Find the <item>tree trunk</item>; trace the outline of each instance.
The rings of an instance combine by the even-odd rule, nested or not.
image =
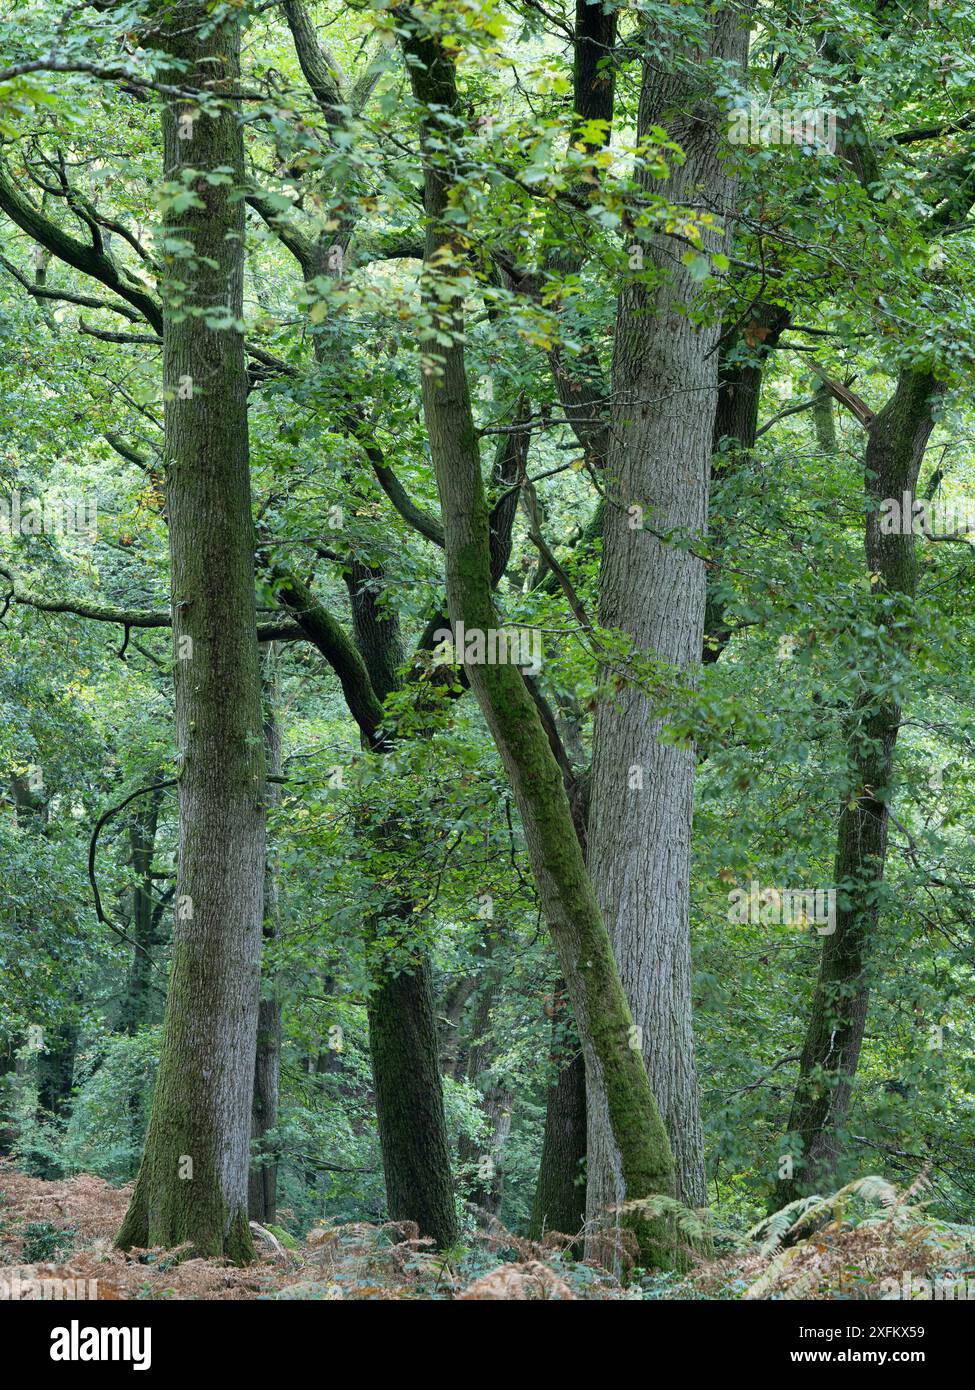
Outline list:
[[[276,1127],[278,1116],[282,1035],[282,1008],[275,980],[266,969],[262,975],[262,993],[259,1001],[251,1127],[251,1161],[248,1184],[248,1211],[251,1219],[263,1224],[276,1221],[276,1207],[278,1153],[264,1138]],[[262,679],[264,702],[264,745],[268,777],[281,777],[282,771],[281,730],[278,716],[279,692],[274,644],[269,644],[262,657]],[[279,907],[277,873],[273,851],[269,845],[265,870],[263,939],[266,944],[277,936],[279,924]],[[266,800],[269,809],[279,804],[281,796],[280,783],[268,782]]]
[[[15,1041],[11,1038],[0,1047],[0,1158],[10,1155],[17,1140],[17,1130],[14,1120],[14,1109],[16,1101],[17,1063]]]
[[[79,1025],[77,1011],[61,1020],[56,1029],[44,1030],[43,1045],[37,1057],[37,1116],[50,1119],[66,1118],[70,1113],[75,1063],[79,1036]],[[47,1180],[54,1180],[65,1176],[60,1159],[39,1153],[35,1159],[38,1175]],[[81,1003],[80,994],[74,989],[69,1007],[77,1010]]]
[[[39,1118],[56,1118],[69,1112],[79,1031],[78,1010],[81,1002],[77,984],[71,986],[68,1006],[62,1008],[53,1024],[45,1021],[41,1027],[40,1046],[36,1059],[36,1113]],[[11,779],[17,825],[42,835],[47,833],[49,808],[47,795],[43,790],[35,789],[26,778],[15,773]],[[63,1175],[58,1161],[39,1154],[36,1159],[39,1175],[47,1179],[54,1179]],[[29,909],[24,921],[17,924],[30,931],[32,923]]]
[[[718,380],[718,325],[697,326],[679,306],[693,303],[698,292],[689,268],[675,258],[673,241],[661,236],[648,244],[647,258],[665,277],[651,292],[635,280],[620,293],[614,355],[614,416],[607,474],[618,504],[606,507],[600,582],[600,624],[632,635],[637,648],[687,674],[701,659],[705,598],[705,564],[688,549],[664,542],[640,526],[700,539],[706,533],[711,455]],[[692,1206],[706,1202],[703,1145],[693,1041],[689,925],[689,865],[695,749],[664,742],[645,695],[631,688],[600,702],[595,718],[589,849],[592,876],[644,1053],[651,1085],[673,1146],[679,1198]],[[702,204],[721,218],[735,190],[719,156],[720,120],[706,73],[694,74],[675,62],[665,71],[646,65],[640,98],[639,133],[661,124],[686,152],[662,190],[674,203]],[[589,1216],[592,1221],[622,1197],[627,1184],[599,1073],[590,1076],[588,1098]],[[712,21],[710,55],[744,68],[749,29],[738,10],[722,10]],[[648,193],[657,182],[643,174]]]
[[[43,1048],[38,1057],[38,1110],[47,1115],[56,1117],[68,1110],[72,1088],[79,1029],[76,1021],[72,1019],[62,1025],[51,1034],[45,1033]]]
[[[553,1049],[551,1061],[557,1072],[548,1089],[542,1149],[529,1232],[531,1239],[541,1240],[546,1231],[556,1231],[567,1235],[582,1232],[586,1221],[587,1155],[587,1124],[584,1057],[578,1046],[578,1037],[573,1020],[560,1021],[557,1009],[553,1009]],[[575,778],[567,788],[578,838],[585,859],[588,853],[589,777]],[[554,993],[555,1000],[563,1000],[566,994],[565,981],[559,981]],[[572,1042],[567,1050],[562,1037],[567,1026]],[[584,1241],[572,1248],[584,1254]]]
[[[760,302],[752,305],[749,322],[744,331],[736,331],[719,351],[718,385],[712,447],[712,483],[725,483],[739,471],[755,444],[764,367],[767,359],[789,322],[789,311],[777,305]],[[732,636],[726,620],[721,568],[722,552],[727,544],[728,526],[726,521],[716,522],[712,515],[709,523],[711,562],[707,576],[702,662],[707,665],[717,661]]]
[[[170,544],[177,740],[182,760],[179,775],[179,858],[171,975],[159,1071],[144,1155],[131,1206],[116,1241],[120,1247],[190,1244],[194,1253],[245,1262],[254,1256],[246,1214],[250,1123],[257,1020],[265,858],[264,764],[253,572],[254,543],[248,460],[247,383],[241,331],[243,264],[243,141],[237,105],[228,98],[208,115],[191,104],[164,106],[163,119],[165,174],[171,188],[186,170],[225,170],[212,182],[188,176],[200,206],[164,214],[165,235],[193,249],[191,259],[177,258],[164,289],[165,443]],[[158,45],[188,63],[177,80],[216,91],[239,82],[239,23],[234,17],[215,23],[206,5],[188,2],[159,11]]]
[[[466,1007],[475,989],[477,979],[471,974],[457,980],[443,999],[438,1020],[440,1040],[440,1063],[443,1074],[455,1080],[459,1080],[463,1073],[463,1054],[461,1034],[461,1024]]]
[[[252,1107],[251,1142],[259,1148],[258,1155],[252,1154],[248,1183],[248,1211],[250,1219],[265,1224],[276,1220],[278,1153],[267,1149],[264,1136],[277,1122],[280,1082],[281,1032],[281,1004],[277,998],[262,998],[259,1003],[255,1072]]]
[[[410,965],[394,974],[383,959],[372,965],[373,986],[368,1009],[370,1051],[388,1207],[391,1219],[416,1222],[422,1235],[432,1237],[440,1249],[455,1246],[458,1236],[430,960],[426,948],[409,943]],[[377,698],[382,701],[397,688],[402,655],[398,617],[381,603],[384,572],[353,559],[346,578],[356,642]],[[382,931],[395,937],[412,932],[412,904],[389,901],[383,913]],[[362,833],[374,840],[377,851],[403,849],[401,828],[395,820]],[[385,741],[375,750],[380,756],[393,746]]]
[[[789,1133],[798,1138],[798,1153],[783,1153],[771,1209],[779,1209],[804,1191],[820,1190],[832,1180],[839,1156],[868,1010],[870,953],[878,922],[886,854],[891,771],[902,710],[890,694],[867,691],[857,704],[848,738],[849,786],[839,821],[835,870],[837,898],[835,932],[824,936],[820,970],[800,1063],[800,1071],[789,1120]],[[883,499],[913,498],[925,449],[932,427],[932,398],[939,386],[927,372],[904,371],[893,396],[869,425],[864,465],[867,506],[865,552],[875,601],[887,600],[882,611],[886,642],[910,643],[910,626],[895,628],[895,617],[903,617],[906,604],[894,602],[899,595],[911,606],[917,589],[914,534],[881,534],[878,508]]]
[[[369,1037],[379,1130],[390,1219],[416,1222],[422,1235],[432,1236],[439,1248],[448,1248],[457,1242],[457,1229],[446,1129],[433,1000],[432,972],[426,955],[413,962],[411,970],[394,975],[388,972],[371,995],[368,1009]]]
[[[161,788],[138,800],[129,824],[130,862],[133,878],[130,930],[134,945],[133,954],[124,996],[121,1005],[118,1025],[121,1031],[134,1035],[146,1020],[148,1011],[156,914],[153,893],[152,869],[159,814],[164,793]],[[164,774],[157,772],[150,780],[160,781]]]
[[[674,1191],[673,1160],[639,1050],[630,1045],[632,1019],[581,850],[559,768],[532,697],[519,670],[511,664],[469,664],[465,670],[506,768],[520,811],[540,899],[571,996],[589,1073],[606,1100],[610,1127],[620,1154],[626,1196],[633,1199]],[[414,94],[421,105],[425,176],[424,201],[428,220],[423,295],[438,337],[424,340],[423,404],[444,522],[449,613],[454,624],[462,621],[469,632],[487,633],[498,626],[492,598],[489,520],[464,358],[461,296],[449,297],[449,277],[463,265],[463,253],[443,215],[452,178],[447,150],[459,108],[453,66],[444,49],[410,19],[401,28]],[[643,1264],[672,1264],[676,1254],[670,1224],[634,1217]]]
[[[514,1100],[513,1093],[504,1086],[489,1085],[482,1092],[482,1107],[488,1122],[488,1132],[475,1147],[480,1151],[476,1154],[477,1168],[476,1179],[471,1189],[470,1202],[478,1211],[496,1219],[500,1216],[504,1192],[504,1152],[510,1135]]]
[[[587,1152],[585,1069],[582,1053],[577,1051],[569,1059],[556,1057],[557,1073],[548,1093],[543,1147],[529,1231],[529,1238],[540,1241],[549,1230],[572,1236],[581,1232],[585,1221],[586,1191],[584,1164]]]

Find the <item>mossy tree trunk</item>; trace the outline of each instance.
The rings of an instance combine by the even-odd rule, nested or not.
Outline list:
[[[820,1190],[831,1182],[842,1149],[843,1133],[863,1039],[869,1000],[869,967],[881,909],[881,890],[885,867],[893,758],[902,709],[891,692],[871,686],[857,702],[848,736],[848,787],[839,821],[835,867],[837,898],[835,932],[824,936],[820,969],[800,1062],[800,1070],[789,1120],[789,1134],[798,1137],[800,1153],[785,1155],[770,1207],[778,1210],[803,1192]],[[884,499],[914,498],[920,468],[933,424],[932,407],[939,385],[927,371],[902,371],[893,396],[869,424],[864,461],[866,503],[865,551],[874,604],[879,608],[879,641],[898,650],[903,670],[890,673],[903,679],[910,661],[911,613],[917,582],[914,534],[883,534],[879,506]]]
[[[612,1137],[621,1155],[626,1198],[635,1199],[675,1191],[674,1161],[638,1048],[631,1046],[632,1018],[576,832],[561,773],[524,678],[516,666],[470,664],[466,673],[506,768],[519,807],[539,895],[571,997],[590,1076],[606,1097]],[[447,593],[451,621],[484,633],[499,626],[492,598],[489,520],[463,347],[462,288],[448,284],[452,275],[464,272],[464,253],[444,215],[454,174],[448,154],[460,112],[453,65],[442,46],[422,26],[423,15],[403,12],[401,31],[414,94],[421,108],[427,230],[423,296],[432,331],[423,346],[429,358],[423,374],[423,406],[443,515],[447,569]],[[644,1265],[671,1264],[675,1258],[674,1242],[666,1223],[635,1220]]]
[[[163,108],[164,169],[168,191],[193,190],[193,205],[170,204],[164,216],[164,235],[186,253],[172,261],[164,290],[165,447],[170,544],[177,742],[179,751],[179,856],[171,977],[151,1119],[133,1199],[116,1241],[120,1247],[189,1244],[196,1254],[244,1262],[254,1255],[247,1219],[248,1158],[258,999],[265,861],[265,784],[253,569],[254,545],[248,461],[247,384],[241,322],[243,277],[244,181],[242,132],[236,102],[218,94],[239,84],[239,24],[235,16],[217,20],[201,2],[159,7],[152,43],[185,62],[178,81],[208,93],[207,103],[173,102]]]
[[[458,1238],[444,1111],[430,961],[425,952],[415,957],[408,967],[397,974],[385,971],[371,995],[368,1008],[369,1040],[389,1215],[392,1219],[416,1222],[422,1234],[432,1237],[439,1248],[450,1248]],[[383,929],[390,931],[390,918],[386,918]],[[409,931],[408,912],[404,918],[404,928]]]

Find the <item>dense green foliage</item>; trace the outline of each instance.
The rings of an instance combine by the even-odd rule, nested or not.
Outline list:
[[[965,535],[917,540],[917,596],[878,589],[865,562],[864,428],[841,394],[877,413],[904,369],[932,369],[942,388],[917,494],[951,505],[975,497],[973,229],[975,22],[967,4],[764,3],[755,7],[747,91],[734,71],[717,91],[728,110],[760,104],[834,111],[845,149],[728,144],[741,177],[725,251],[707,251],[711,210],[670,205],[666,174],[682,156],[663,128],[635,147],[642,22],[651,21],[663,56],[708,25],[706,4],[620,4],[614,130],[573,126],[571,5],[463,0],[417,7],[457,63],[464,118],[452,135],[452,220],[465,255],[440,267],[440,294],[467,304],[467,357],[489,503],[514,486],[494,473],[498,441],[525,434],[539,522],[566,586],[534,545],[531,497],[524,491],[497,603],[507,624],[543,631],[541,687],[577,771],[589,762],[594,702],[633,680],[649,691],[672,736],[699,748],[691,874],[695,1024],[710,1198],[720,1224],[746,1229],[761,1217],[777,1177],[822,941],[815,926],[732,920],[729,893],[749,885],[834,888],[836,833],[858,700],[892,700],[902,711],[890,787],[870,789],[892,812],[870,967],[870,1012],[835,1186],[869,1171],[906,1183],[927,1168],[937,1216],[975,1222],[973,979],[973,553]],[[301,634],[276,642],[284,785],[268,822],[280,917],[261,969],[283,1007],[280,1113],[263,1147],[279,1154],[278,1222],[299,1232],[321,1217],[382,1221],[386,1205],[367,1037],[367,1002],[379,976],[432,959],[448,1130],[462,1230],[500,1169],[500,1220],[517,1233],[529,1226],[552,1069],[576,1044],[507,774],[450,654],[419,639],[444,610],[444,559],[419,384],[444,345],[418,290],[423,230],[417,108],[397,45],[395,6],[320,0],[307,8],[339,71],[332,106],[311,93],[281,4],[214,5],[241,13],[248,191],[243,329],[251,355],[250,436],[260,622],[291,622],[285,568],[350,632],[350,576],[399,624],[398,680],[381,713],[386,746],[367,749],[333,664]],[[93,858],[103,920],[87,880],[90,837],[101,814],[139,789],[175,778],[159,334],[131,298],[156,302],[158,277],[184,250],[160,235],[160,214],[202,194],[164,180],[158,134],[159,54],[139,44],[140,3],[69,8],[34,1],[0,4],[0,180],[65,236],[108,258],[121,289],[38,246],[0,200],[0,494],[81,498],[97,509],[97,535],[0,532],[0,1133],[19,1164],[41,1175],[91,1172],[122,1183],[136,1176],[149,1109],[167,979],[177,824],[173,787],[161,791],[147,877],[132,864],[137,798],[104,823]],[[725,361],[761,367],[760,435],[751,450],[720,444],[710,508],[721,557],[701,537],[670,536],[671,544],[702,547],[732,635],[692,684],[595,625],[600,544],[589,527],[608,482],[567,420],[551,365],[591,383],[610,373],[617,292],[624,277],[653,281],[639,247],[664,230],[701,290],[685,313],[722,324]],[[787,308],[792,324],[766,352],[757,305]],[[67,1050],[68,1084],[45,1106],[44,1063]],[[152,899],[152,939],[132,946],[138,891]],[[333,235],[344,249],[317,265],[313,247]],[[639,162],[658,180],[649,198],[634,175]]]

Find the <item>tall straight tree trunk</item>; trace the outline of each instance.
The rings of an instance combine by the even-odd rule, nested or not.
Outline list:
[[[247,1216],[249,1142],[257,1018],[265,861],[265,777],[254,590],[254,542],[248,460],[247,383],[241,331],[244,243],[243,144],[237,104],[230,97],[206,113],[193,103],[167,104],[163,111],[164,168],[168,186],[195,190],[194,207],[164,213],[165,236],[191,249],[190,259],[177,258],[164,289],[165,448],[170,542],[177,744],[179,749],[179,857],[171,974],[159,1071],[143,1159],[129,1211],[116,1240],[121,1247],[190,1243],[194,1253],[246,1261],[254,1256]],[[239,84],[239,23],[235,17],[217,21],[203,3],[183,3],[159,9],[154,43],[187,63],[177,80],[216,93]]]
[[[647,245],[647,260],[664,278],[651,292],[638,282],[629,283],[620,295],[613,365],[613,427],[606,484],[618,505],[606,507],[600,582],[600,622],[631,635],[637,647],[686,674],[701,659],[705,598],[705,564],[688,549],[657,539],[649,529],[700,538],[706,533],[711,456],[718,381],[718,325],[699,326],[680,308],[696,299],[698,289],[673,240],[660,236]],[[706,1201],[702,1137],[693,1039],[689,926],[689,865],[695,755],[693,748],[663,741],[645,695],[630,688],[600,703],[595,720],[589,846],[592,877],[643,1049],[650,1081],[675,1153],[678,1195],[689,1205]],[[721,114],[712,97],[715,76],[691,60],[710,55],[684,50],[664,68],[645,67],[639,110],[639,134],[661,124],[686,153],[661,191],[676,204],[703,205],[719,217],[728,210],[736,187],[719,156]],[[625,1191],[624,1173],[599,1076],[592,1075],[588,1090],[589,1217],[596,1221]],[[720,9],[712,21],[710,57],[745,67],[749,29],[739,10]],[[648,192],[657,182],[643,175]]]
[[[870,958],[880,912],[880,891],[885,868],[891,774],[902,710],[891,694],[867,692],[858,700],[848,738],[848,787],[838,825],[835,881],[838,886],[835,932],[824,937],[820,969],[800,1062],[800,1071],[789,1120],[789,1134],[798,1136],[801,1152],[782,1165],[772,1204],[773,1210],[784,1206],[803,1191],[818,1190],[831,1180],[838,1160],[867,1018]],[[906,605],[896,603],[898,596],[913,603],[917,577],[914,534],[883,534],[879,508],[884,499],[913,498],[927,442],[933,427],[932,402],[938,387],[933,377],[923,371],[903,371],[893,396],[869,424],[864,463],[866,503],[865,551],[875,600],[884,600],[885,641],[910,642],[909,631],[894,625]]]
[[[282,1007],[276,981],[265,972],[259,1001],[251,1125],[251,1160],[248,1188],[248,1208],[250,1218],[260,1223],[273,1222],[276,1218],[278,1153],[269,1147],[266,1136],[277,1124],[279,1102],[282,1035]],[[271,642],[262,653],[263,714],[265,756],[268,777],[280,777],[283,772],[281,730],[278,712],[280,693],[275,645]],[[279,924],[279,902],[277,872],[273,850],[269,845],[265,871],[263,939],[266,944],[277,936]],[[268,781],[266,800],[269,809],[280,804],[280,783]]]
[[[468,664],[470,684],[502,758],[519,807],[539,895],[571,997],[590,1076],[606,1098],[609,1125],[619,1152],[626,1196],[632,1200],[674,1191],[673,1159],[639,1050],[630,1045],[632,1019],[580,846],[560,771],[526,681],[515,665]],[[450,621],[483,634],[498,627],[492,596],[489,516],[465,364],[461,291],[452,298],[446,281],[464,268],[464,254],[444,216],[453,175],[449,150],[460,112],[453,65],[444,48],[423,29],[423,14],[402,11],[401,32],[415,98],[420,104],[425,177],[424,200],[428,220],[423,291],[425,308],[436,326],[436,363],[427,363],[423,375],[423,406],[443,515]],[[633,1214],[642,1264],[671,1264],[676,1257],[670,1225]]]

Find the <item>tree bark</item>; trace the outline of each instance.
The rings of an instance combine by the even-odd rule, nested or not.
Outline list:
[[[821,452],[825,454],[831,454],[835,452],[837,447],[837,438],[833,402],[828,393],[823,392],[818,394],[812,413],[817,444]]]
[[[172,970],[159,1071],[141,1170],[117,1243],[122,1248],[189,1243],[194,1253],[245,1262],[254,1255],[247,1217],[249,1139],[257,1018],[265,859],[265,789],[253,568],[254,542],[248,461],[247,386],[241,318],[244,244],[243,143],[238,110],[233,98],[221,98],[217,111],[167,104],[163,111],[164,166],[170,187],[186,178],[199,204],[164,216],[165,235],[191,249],[190,259],[176,258],[164,289],[165,446],[170,544],[177,742],[182,760],[179,775],[179,856]],[[178,80],[216,93],[239,84],[239,22],[233,16],[217,22],[201,3],[182,3],[159,11],[155,43],[188,64]]]
[[[634,280],[620,294],[614,352],[612,437],[606,479],[616,501],[605,510],[600,585],[600,623],[631,635],[637,646],[686,675],[701,659],[705,598],[705,564],[689,549],[665,542],[633,522],[629,507],[643,507],[647,527],[698,539],[706,533],[711,455],[718,380],[718,324],[699,326],[679,306],[693,303],[699,290],[670,239],[660,235],[647,245],[647,259],[664,277],[652,291]],[[589,849],[592,876],[644,1053],[651,1084],[675,1153],[678,1196],[692,1206],[706,1201],[702,1138],[693,1040],[689,924],[689,865],[695,749],[663,741],[645,694],[631,688],[600,702],[595,718]],[[640,135],[661,124],[686,152],[662,191],[674,203],[703,204],[720,219],[728,209],[736,187],[719,157],[719,112],[712,95],[713,77],[686,52],[664,70],[646,65],[642,86],[638,128]],[[588,1078],[589,1218],[594,1221],[626,1191],[625,1174],[599,1075]],[[747,59],[748,27],[739,10],[723,9],[712,20],[709,56],[743,67]],[[648,193],[656,181],[643,174]]]

